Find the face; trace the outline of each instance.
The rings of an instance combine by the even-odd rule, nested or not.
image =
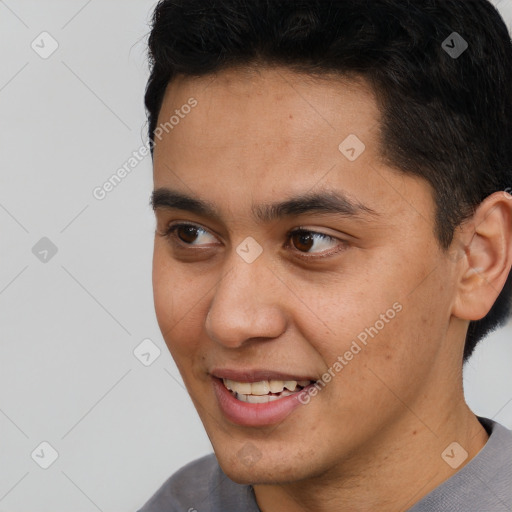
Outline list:
[[[203,78],[177,79],[168,86],[159,117],[160,125],[176,117],[157,137],[154,155],[154,203],[157,220],[153,269],[154,300],[159,325],[224,471],[236,482],[264,483],[294,481],[326,473],[340,463],[390,440],[391,431],[411,420],[404,403],[428,414],[435,409],[440,364],[438,354],[452,333],[450,309],[453,302],[454,271],[434,236],[434,203],[428,185],[420,179],[403,175],[380,162],[378,147],[379,112],[374,95],[364,83],[338,78],[316,80],[279,68],[252,70],[231,70]]]

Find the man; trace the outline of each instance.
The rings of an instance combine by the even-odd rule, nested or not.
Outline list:
[[[494,7],[485,0],[300,0],[163,0],[156,8],[149,43],[152,68],[145,97],[154,165],[153,205],[156,216],[153,282],[156,313],[161,330],[216,453],[192,462],[170,477],[140,511],[230,512],[378,511],[510,511],[512,507],[512,432],[492,420],[477,417],[464,402],[461,368],[485,334],[506,322],[510,311],[512,248],[512,47],[508,30]]]

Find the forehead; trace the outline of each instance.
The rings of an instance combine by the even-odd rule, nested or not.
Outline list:
[[[290,141],[315,140],[328,134],[334,142],[351,130],[367,137],[366,130],[377,126],[380,115],[373,92],[362,78],[349,78],[339,75],[312,76],[277,67],[271,68],[235,68],[198,78],[179,76],[167,86],[159,116],[159,123],[164,123],[174,111],[184,105],[193,96],[198,102],[198,106],[186,124],[200,136],[202,142],[231,146],[237,140],[251,141],[250,135],[257,134],[257,139],[252,139],[252,143]],[[172,129],[177,141],[181,141],[180,134],[183,130]],[[205,123],[216,124],[217,130],[207,130]],[[235,141],[227,141],[227,136],[235,136]]]
[[[380,111],[373,91],[363,80],[337,76],[319,78],[301,74],[282,68],[232,69],[199,78],[180,77],[168,84],[157,123],[163,127],[172,115],[180,121],[166,130],[156,142],[154,156],[155,188],[170,186],[205,197],[212,201],[251,204],[268,201],[275,197],[297,196],[318,187],[335,189],[385,214],[407,206],[403,200],[403,192],[417,203],[414,207],[429,218],[432,205],[427,198],[414,199],[414,195],[430,195],[427,184],[385,168],[380,158],[379,143]],[[198,103],[193,109],[182,108],[192,100]],[[399,178],[400,184],[389,183]],[[415,189],[404,191],[409,185]]]

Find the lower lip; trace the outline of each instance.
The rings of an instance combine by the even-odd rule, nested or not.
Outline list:
[[[213,377],[213,386],[220,408],[228,420],[239,425],[255,427],[272,425],[280,422],[286,418],[294,409],[302,405],[298,398],[299,394],[302,390],[291,395],[266,403],[254,404],[237,400],[232,394],[224,385],[221,379]]]

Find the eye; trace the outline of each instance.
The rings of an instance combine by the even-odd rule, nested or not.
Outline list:
[[[330,247],[343,246],[340,248],[346,248],[347,242],[322,233],[300,228],[289,233],[288,237],[290,241],[297,250],[296,252],[307,254],[312,252],[315,253],[321,253]],[[324,257],[332,254],[333,250],[329,253],[316,257]],[[292,245],[289,242],[288,245]],[[311,249],[317,249],[314,251]],[[337,250],[333,252],[338,252]]]
[[[168,227],[163,235],[171,241],[175,245],[183,245],[187,246],[202,245],[200,241],[204,241],[209,236],[214,237],[209,232],[199,226],[191,224],[176,224]],[[198,243],[193,243],[198,241]]]

